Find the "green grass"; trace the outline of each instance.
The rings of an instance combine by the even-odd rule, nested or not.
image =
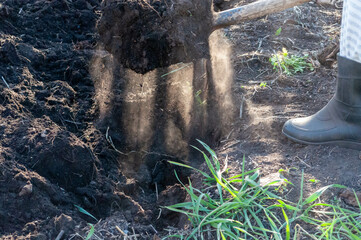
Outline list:
[[[79,206],[74,204],[74,205],[78,210],[80,212],[92,218],[96,221],[98,222],[98,219],[91,214],[83,208]],[[87,235],[85,239],[86,240],[90,240],[93,236],[95,232],[95,229],[93,224],[88,223],[89,227],[90,225],[90,230],[89,230]],[[84,238],[79,235],[80,237],[84,239]]]
[[[170,162],[176,165],[193,169],[203,176],[205,185],[204,189],[196,189],[190,180],[187,185],[181,183],[189,195],[189,201],[166,207],[167,209],[187,215],[191,228],[187,234],[183,233],[165,237],[175,239],[253,239],[257,240],[266,239],[285,240],[295,239],[316,239],[335,240],[344,239],[359,240],[361,235],[361,213],[342,208],[336,204],[321,203],[318,198],[331,187],[345,188],[343,186],[334,184],[322,188],[315,192],[305,199],[303,197],[303,173],[301,184],[299,201],[295,203],[283,199],[269,188],[278,181],[272,182],[263,187],[258,183],[259,177],[259,169],[245,172],[245,160],[243,156],[243,164],[242,173],[235,176],[229,176],[222,171],[220,163],[214,151],[205,144],[199,141],[206,151],[198,150],[202,153],[209,170],[208,173],[177,162]]]
[[[292,75],[298,73],[302,73],[307,69],[311,71],[313,71],[314,70],[313,65],[309,62],[308,58],[309,59],[308,55],[300,56],[293,55],[289,54],[287,50],[284,47],[282,53],[278,52],[280,53],[273,54],[269,60],[270,61],[272,65],[274,70],[278,71],[287,75]]]

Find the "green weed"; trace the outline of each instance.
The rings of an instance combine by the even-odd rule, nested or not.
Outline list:
[[[292,75],[298,73],[302,73],[305,69],[309,69],[310,71],[314,71],[313,65],[309,62],[308,61],[309,56],[307,54],[303,56],[290,55],[284,47],[281,52],[272,55],[270,59],[268,60],[270,61],[272,65],[274,70],[278,71],[287,75]]]
[[[220,163],[214,151],[203,142],[199,141],[206,150],[206,152],[197,149],[202,153],[210,173],[199,170],[187,165],[175,162],[170,163],[180,166],[190,168],[200,173],[204,177],[205,189],[196,189],[190,180],[187,186],[181,182],[189,196],[190,201],[165,207],[172,211],[181,213],[186,215],[192,226],[187,237],[183,234],[172,235],[172,239],[252,239],[256,240],[267,239],[283,240],[298,239],[305,239],[332,240],[346,239],[359,240],[361,235],[361,213],[342,208],[338,205],[334,205],[318,202],[319,197],[328,189],[332,187],[345,188],[336,184],[324,187],[318,190],[305,199],[303,197],[303,172],[299,201],[294,203],[282,198],[271,191],[270,186],[283,180],[273,181],[262,187],[258,182],[260,176],[258,169],[245,172],[245,157],[243,157],[242,173],[235,176],[229,176],[222,171]],[[304,229],[304,225],[314,226],[311,234]]]

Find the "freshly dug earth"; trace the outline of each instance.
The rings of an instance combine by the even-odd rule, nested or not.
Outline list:
[[[176,168],[181,180],[186,180],[187,171],[171,166],[166,160],[178,160],[162,152],[152,152],[152,149],[162,150],[161,140],[155,142],[147,152],[133,152],[129,154],[121,154],[114,147],[124,150],[128,150],[124,141],[124,127],[107,129],[112,125],[121,126],[122,121],[111,115],[106,122],[100,119],[101,111],[98,103],[96,86],[102,91],[102,79],[96,78],[105,62],[111,62],[122,70],[121,62],[127,67],[126,61],[129,56],[129,64],[135,64],[137,60],[131,57],[132,52],[120,59],[100,50],[102,43],[98,38],[96,27],[102,8],[98,0],[89,1],[43,0],[7,0],[0,2],[0,135],[0,239],[54,239],[64,230],[63,239],[82,239],[75,234],[85,235],[89,228],[87,223],[95,223],[93,219],[81,213],[74,205],[81,206],[100,220],[115,215],[104,225],[109,225],[108,233],[120,235],[115,226],[129,233],[132,229],[146,239],[157,232],[154,227],[164,227],[171,223],[176,223],[178,215],[166,212],[159,219],[159,206],[183,201],[185,196],[181,186],[173,184],[178,182],[173,173]],[[159,17],[153,8],[160,10],[163,3],[157,7],[157,2],[138,4],[134,1],[122,4],[118,1],[120,9],[126,15],[133,16],[138,8],[146,9],[145,19],[157,25]],[[169,52],[158,45],[160,33],[155,37],[144,35],[145,42],[150,52],[136,57],[156,62]],[[123,89],[126,78],[122,71],[116,73],[115,85],[120,85],[114,92],[123,101],[129,93]],[[124,39],[127,43],[118,45],[126,50],[132,48],[130,44],[144,27],[139,21]],[[211,9],[210,5],[186,2],[187,12],[172,16],[180,23],[182,15],[196,13],[190,8]],[[199,31],[199,25],[190,25],[183,35],[172,41],[184,46],[188,40],[188,30]],[[160,97],[168,95],[163,90],[166,86],[160,84],[157,104],[162,107],[167,102]],[[168,113],[161,110],[157,118],[166,120]],[[131,176],[123,174],[126,168],[134,170]],[[207,42],[205,45],[194,49],[208,50]],[[142,65],[139,71],[150,70]],[[140,82],[135,82],[133,88],[137,88]],[[115,108],[125,104],[114,104]],[[135,20],[140,21],[139,16],[135,16]],[[142,46],[133,49],[137,52]],[[155,61],[151,56],[155,53]],[[137,147],[131,146],[130,151]]]
[[[97,27],[100,35],[100,41],[105,44],[105,49],[112,53],[123,65],[139,73],[145,73],[156,68],[169,66],[169,65],[181,62],[190,62],[196,59],[203,58],[209,58],[209,48],[208,39],[212,29],[213,6],[211,0],[153,0],[148,3],[148,1],[132,0],[123,0],[119,1],[111,0],[106,0],[104,4],[103,12]]]
[[[73,205],[82,206],[98,218],[105,218],[118,209],[124,209],[119,220],[125,222],[147,223],[137,228],[137,233],[147,231],[151,233],[149,222],[153,215],[156,200],[153,192],[149,195],[148,186],[143,186],[144,190],[141,194],[139,184],[123,176],[116,152],[111,148],[106,139],[105,133],[95,126],[98,112],[94,97],[94,83],[89,72],[89,64],[95,53],[97,42],[95,26],[99,16],[100,2],[96,0],[90,1],[79,0],[75,1],[56,0],[48,1],[7,0],[0,2],[0,132],[0,239],[54,239],[63,229],[66,240],[76,233],[82,234],[87,222],[95,221],[79,212]],[[136,200],[146,202],[142,208]],[[81,239],[79,236],[71,239]]]

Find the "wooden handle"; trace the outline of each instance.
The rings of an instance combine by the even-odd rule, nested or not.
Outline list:
[[[216,13],[214,15],[213,29],[215,30],[224,27],[240,23],[249,20],[264,16],[272,13],[279,12],[284,10],[310,1],[311,0],[261,0],[256,2],[236,8]]]

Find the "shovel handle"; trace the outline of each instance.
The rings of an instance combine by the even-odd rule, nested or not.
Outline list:
[[[311,0],[260,0],[250,4],[224,11],[219,12],[214,14],[213,29],[214,30],[228,26],[241,23],[242,22],[264,16],[272,13],[279,12],[284,10],[310,1]]]

